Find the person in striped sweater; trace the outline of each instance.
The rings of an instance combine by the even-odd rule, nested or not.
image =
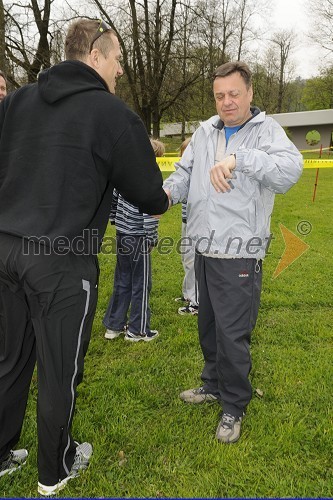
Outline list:
[[[110,223],[116,227],[117,259],[115,271],[113,292],[102,323],[107,329],[105,333],[105,339],[112,340],[124,334],[126,340],[133,342],[144,341],[151,341],[159,335],[158,331],[150,329],[150,313],[149,298],[152,285],[151,268],[151,251],[158,241],[158,219],[147,214],[141,213],[137,207],[126,201],[118,191],[114,190],[110,216]],[[164,155],[165,149],[164,144],[156,139],[150,139],[156,157]],[[130,313],[128,318],[129,308]]]

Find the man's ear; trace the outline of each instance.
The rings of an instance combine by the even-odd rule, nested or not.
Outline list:
[[[250,96],[250,102],[252,102],[253,98],[253,87],[251,86],[249,90]]]
[[[99,68],[100,58],[100,53],[98,49],[94,49],[90,52],[89,57],[89,61],[94,69],[98,69]]]

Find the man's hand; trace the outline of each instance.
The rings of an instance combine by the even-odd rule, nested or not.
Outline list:
[[[236,165],[236,160],[234,155],[230,155],[218,163],[213,166],[210,171],[210,179],[213,186],[218,193],[220,192],[224,193],[231,189],[227,179],[232,179],[233,177],[232,172]]]

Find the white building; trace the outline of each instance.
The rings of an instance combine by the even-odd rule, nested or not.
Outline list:
[[[286,127],[290,133],[291,139],[299,150],[309,150],[318,149],[321,147],[326,148],[333,145],[333,109],[321,110],[297,112],[275,114],[269,115],[273,117],[282,127]],[[164,124],[161,130],[161,137],[181,136],[181,123]],[[306,135],[313,130],[317,131],[320,135],[320,139],[318,143],[314,144],[309,144],[306,140]],[[186,122],[186,136],[191,135],[199,125],[199,122]]]
[[[283,127],[287,127],[291,134],[291,139],[299,150],[306,150],[319,149],[322,144],[322,148],[333,146],[333,140],[332,136],[333,132],[333,109],[328,109],[326,110],[305,111],[301,112],[283,113],[270,115]],[[311,145],[307,143],[306,138],[307,133],[315,129],[320,135],[320,140],[317,144]]]

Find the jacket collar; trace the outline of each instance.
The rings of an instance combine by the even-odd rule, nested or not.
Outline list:
[[[250,108],[251,114],[252,116],[240,126],[240,130],[242,128],[250,121],[261,113],[260,109],[257,107],[252,107]],[[215,119],[217,116],[217,123],[211,123],[211,124],[215,129],[222,130],[224,127],[224,122],[220,119],[218,115],[214,116]]]

